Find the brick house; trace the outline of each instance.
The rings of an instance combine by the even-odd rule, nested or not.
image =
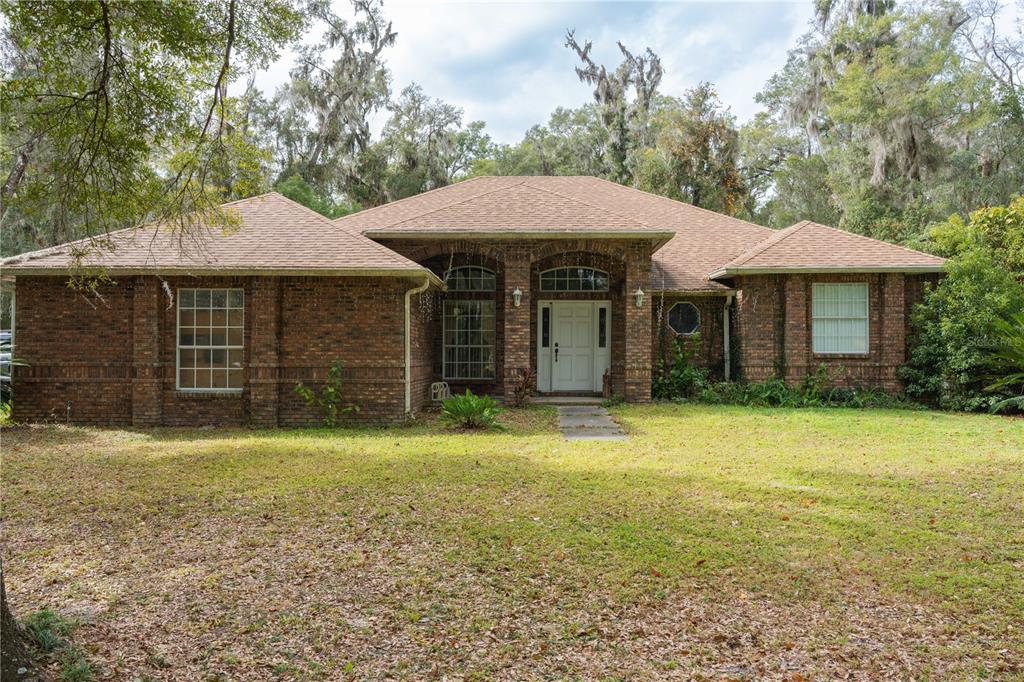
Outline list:
[[[29,364],[15,369],[15,418],[137,425],[253,424],[263,426],[311,424],[319,418],[292,390],[296,382],[316,385],[335,359],[343,361],[346,397],[360,408],[356,419],[398,421],[427,407],[433,381],[496,395],[508,394],[521,368],[535,369],[541,394],[599,394],[605,389],[636,403],[650,400],[652,373],[678,337],[699,339],[695,360],[723,379],[781,377],[794,382],[823,363],[832,367],[838,382],[900,390],[896,371],[906,358],[908,315],[927,281],[940,275],[943,259],[808,222],[777,231],[592,177],[480,177],[331,221],[273,192],[227,205],[238,226],[181,239],[152,225],[111,234],[110,247],[89,252],[82,241],[5,259],[2,275],[15,280],[15,352]],[[110,280],[86,296],[66,286],[69,268],[76,263],[101,268]]]

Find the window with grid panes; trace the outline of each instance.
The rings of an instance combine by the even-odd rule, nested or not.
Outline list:
[[[461,266],[450,269],[446,274],[445,281],[449,291],[476,292],[495,291],[496,285],[495,273],[489,269],[477,266]]]
[[[495,302],[491,300],[448,300],[444,302],[443,319],[444,361],[444,378],[449,380],[490,379],[495,378]]]
[[[573,291],[599,291],[603,292],[609,290],[609,278],[608,273],[593,268],[583,267],[560,267],[543,272],[540,276],[540,287],[542,291],[558,292]]]
[[[869,321],[868,316],[868,285],[864,283],[817,283],[812,285],[812,320],[813,352],[821,354],[862,354],[868,352]]]
[[[178,289],[177,387],[182,391],[240,391],[243,386],[243,334],[244,294],[242,289],[214,288]]]

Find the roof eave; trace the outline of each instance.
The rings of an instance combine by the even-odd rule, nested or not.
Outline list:
[[[942,273],[945,269],[944,263],[935,265],[904,265],[882,266],[800,266],[778,267],[732,267],[722,268],[707,275],[709,279],[747,275],[788,274],[840,274],[901,273],[915,274]]]
[[[285,268],[201,267],[116,267],[88,266],[70,267],[62,266],[52,267],[8,265],[3,268],[5,276],[57,276],[95,271],[114,276],[143,275],[216,276],[312,276],[335,277],[378,277],[427,278],[432,284],[443,288],[444,284],[438,276],[427,268]]]
[[[649,291],[652,295],[659,294],[663,294],[689,296],[725,296],[736,293],[739,290],[721,284],[720,288],[710,289],[665,288],[659,289],[653,288]]]

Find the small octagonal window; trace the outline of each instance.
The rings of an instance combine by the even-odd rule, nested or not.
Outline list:
[[[668,316],[668,325],[677,335],[689,335],[698,331],[700,327],[700,314],[698,309],[694,304],[687,302],[680,302],[673,305],[670,310]]]

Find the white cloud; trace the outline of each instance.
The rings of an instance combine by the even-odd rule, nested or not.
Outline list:
[[[683,2],[665,3],[426,1],[385,2],[384,11],[399,35],[395,47],[385,53],[395,92],[415,81],[429,94],[464,108],[466,120],[484,119],[491,135],[500,142],[515,142],[531,124],[543,123],[557,106],[578,106],[590,100],[590,88],[578,82],[573,69],[577,59],[563,46],[565,29],[575,27],[580,40],[594,40],[594,58],[612,67],[621,60],[615,41],[620,40],[636,53],[649,46],[661,56],[666,73],[661,90],[673,96],[705,79],[715,83],[722,99],[742,121],[755,112],[754,95],[785,62],[786,54],[806,27],[813,8],[809,2]],[[294,55],[287,54],[258,78],[258,85],[268,93],[285,81]],[[338,13],[351,14],[351,8],[345,0],[335,0]]]

